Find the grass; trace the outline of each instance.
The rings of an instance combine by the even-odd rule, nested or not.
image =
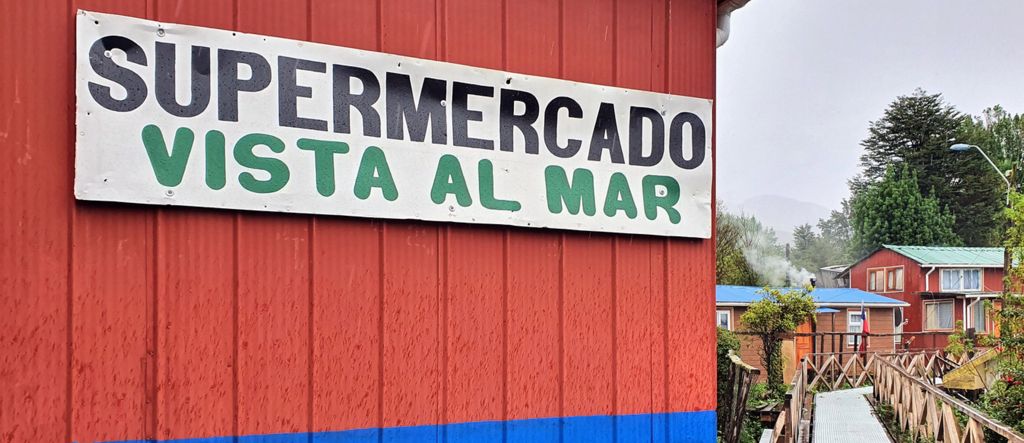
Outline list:
[[[897,443],[934,443],[933,439],[929,437],[922,437],[914,438],[909,432],[905,431],[901,428],[895,415],[895,412],[890,405],[876,402],[869,397],[869,402],[872,406],[875,413],[879,420],[883,425],[892,440]]]

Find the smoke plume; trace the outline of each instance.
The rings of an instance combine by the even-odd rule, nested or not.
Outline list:
[[[746,260],[752,269],[771,286],[780,287],[787,284],[787,277],[789,286],[796,287],[810,284],[810,279],[815,277],[813,273],[801,268],[795,267],[790,261],[786,259],[784,251],[778,245],[774,232],[770,229],[746,229],[745,238],[741,249]]]

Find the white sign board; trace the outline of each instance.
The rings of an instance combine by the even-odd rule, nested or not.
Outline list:
[[[712,100],[593,85],[292,40],[80,11],[77,17],[77,127],[75,192],[77,199],[152,204],[554,228],[590,231],[707,238],[711,237]]]

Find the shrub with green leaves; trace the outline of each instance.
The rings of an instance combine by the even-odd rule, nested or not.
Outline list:
[[[747,329],[761,340],[762,348],[759,352],[763,369],[766,371],[769,389],[777,395],[783,395],[787,389],[783,378],[783,362],[781,356],[782,337],[795,331],[798,326],[808,321],[813,321],[816,307],[808,290],[788,290],[784,292],[777,289],[765,288],[762,292],[766,294],[764,298],[751,304],[741,318],[741,322]]]

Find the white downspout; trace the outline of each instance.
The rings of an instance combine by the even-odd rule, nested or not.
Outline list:
[[[965,332],[968,327],[974,327],[977,332],[977,326],[974,321],[974,315],[976,315],[976,309],[978,309],[977,304],[982,301],[980,297],[973,299],[975,300],[968,305],[967,304],[968,297],[967,299],[965,295],[965,311],[964,328]],[[970,320],[970,325],[968,326],[968,320],[967,313],[969,309],[972,313]]]
[[[730,19],[732,12],[746,5],[751,0],[720,0],[717,6],[718,11],[717,16],[717,30],[716,47],[721,47],[728,40],[730,33]]]

